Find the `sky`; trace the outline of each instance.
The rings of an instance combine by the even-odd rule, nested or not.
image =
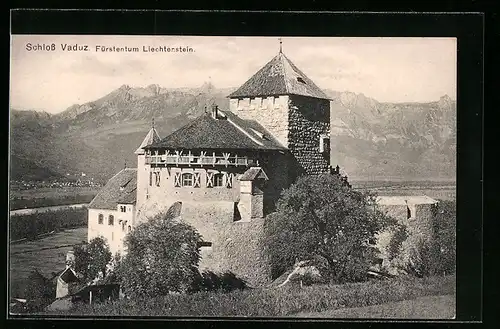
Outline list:
[[[164,88],[198,87],[209,80],[218,88],[238,87],[243,83],[277,54],[280,46],[278,37],[217,37],[195,36],[130,36],[12,35],[11,40],[11,58],[10,95],[11,107],[21,109],[33,109],[56,113],[64,110],[74,104],[81,104],[98,99],[125,84],[134,87],[144,87],[151,84],[157,84]],[[282,37],[282,48],[285,55],[322,89],[360,93],[382,102],[426,102],[435,101],[445,94],[456,100],[456,38],[364,38]],[[170,47],[191,47],[194,52],[144,52],[143,48],[163,46]],[[114,47],[138,47],[140,52],[102,52],[96,50],[96,46]],[[72,51],[62,50],[63,44],[74,45],[88,45],[88,51]],[[54,45],[55,51],[33,50],[30,45]]]

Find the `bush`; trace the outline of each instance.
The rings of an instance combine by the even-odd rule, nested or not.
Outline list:
[[[366,280],[367,272],[373,262],[377,252],[374,244],[369,242],[376,240],[376,233],[396,223],[393,219],[387,217],[376,207],[374,195],[355,191],[336,175],[320,175],[318,176],[304,176],[298,179],[296,183],[284,191],[277,205],[277,211],[266,218],[265,229],[265,244],[271,260],[273,278],[278,277],[297,261],[314,259],[323,276],[335,282],[348,282]]]
[[[90,282],[98,277],[99,275],[106,276],[106,267],[112,259],[112,256],[107,243],[102,237],[95,237],[90,242],[83,245],[77,245],[73,247],[73,251],[75,258],[75,262],[74,266],[76,272],[82,275],[82,279],[86,282]]]
[[[425,239],[418,237],[411,237],[403,242],[402,246],[403,252],[394,259],[394,264],[400,269],[410,274],[420,277],[438,275],[445,275],[455,273],[456,259],[456,219],[455,202],[451,201],[439,201],[433,217],[433,224],[434,236],[430,239]]]
[[[218,275],[211,271],[203,271],[198,277],[195,282],[194,286],[194,290],[199,291],[216,291],[229,292],[235,290],[242,290],[248,288],[247,282],[237,277],[234,273],[230,272],[226,272],[221,275]]]
[[[25,215],[18,215],[10,217],[9,224],[10,240],[16,240],[25,238],[30,239],[34,239],[39,235],[53,231],[58,231],[64,229],[88,226],[87,225],[87,208],[81,208],[77,209],[67,209],[56,211],[50,211]]]
[[[35,269],[31,272],[26,281],[27,283],[24,290],[24,296],[27,301],[27,312],[37,312],[42,310],[48,305],[55,299],[55,295],[56,287],[54,283],[50,280],[42,275],[39,271]]]
[[[164,295],[173,292],[187,292],[193,289],[196,279],[199,274],[197,269],[200,258],[199,247],[202,241],[197,231],[189,225],[172,219],[165,219],[165,214],[160,214],[140,224],[126,236],[124,242],[127,249],[127,253],[119,265],[118,275],[125,294],[133,298],[140,297]]]

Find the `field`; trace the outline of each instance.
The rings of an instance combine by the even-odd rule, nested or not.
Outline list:
[[[415,299],[403,301],[363,307],[339,309],[337,310],[312,313],[299,313],[295,317],[316,318],[364,318],[381,319],[385,318],[398,319],[454,319],[456,303],[454,295],[443,295],[441,296],[431,296],[419,297]]]
[[[32,270],[37,269],[46,277],[51,278],[53,272],[57,272],[64,269],[64,265],[66,253],[73,248],[70,245],[78,244],[87,239],[87,227],[69,229],[64,231],[42,239],[9,246],[10,280],[11,296],[23,298],[19,295],[25,282],[24,282]]]
[[[92,187],[65,187],[63,188],[42,188],[22,190],[18,189],[12,189],[9,191],[10,195],[10,210],[49,206],[74,204],[85,203],[89,203],[98,192],[99,189]]]
[[[456,200],[456,186],[455,182],[449,181],[352,181],[351,184],[355,189],[364,190],[369,190],[374,192],[381,196],[412,195],[425,195],[435,199],[448,200]]]

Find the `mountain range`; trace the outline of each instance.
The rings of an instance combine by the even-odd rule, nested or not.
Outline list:
[[[36,111],[11,109],[11,179],[47,180],[63,177],[69,174],[84,172],[88,176],[104,182],[125,166],[136,167],[136,157],[134,152],[151,126],[153,118],[160,136],[166,136],[205,111],[206,107],[215,103],[222,109],[228,109],[227,96],[234,88],[216,88],[210,81],[197,88],[163,88],[158,85],[150,85],[146,87],[132,87],[124,85],[99,99],[83,104],[76,104],[57,114]],[[425,103],[382,103],[361,94],[324,90],[332,98],[331,123],[332,165],[338,164],[351,178],[367,180],[393,179],[412,180],[455,179],[456,139],[456,102],[446,95],[433,102]]]

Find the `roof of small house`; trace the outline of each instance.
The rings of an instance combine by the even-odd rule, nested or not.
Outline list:
[[[144,147],[145,147],[161,140],[160,136],[159,135],[154,127],[152,127],[137,150],[136,149],[135,154],[144,154]]]
[[[429,204],[433,204],[438,203],[438,201],[427,196],[423,195],[421,196],[379,196],[377,199],[377,203],[381,205],[408,205]]]
[[[60,279],[67,283],[74,282],[79,282],[79,279],[77,275],[73,269],[69,267],[62,271],[62,272],[59,276]]]
[[[135,204],[136,198],[137,168],[126,168],[123,169],[110,179],[94,198],[89,205],[89,208],[96,209],[104,209],[115,210],[119,204]]]
[[[252,181],[256,179],[261,178],[267,180],[268,180],[268,176],[265,173],[261,167],[250,167],[246,172],[242,174],[239,178],[240,181]]]
[[[243,149],[250,150],[287,150],[271,134],[255,121],[241,119],[232,112],[218,110],[218,118],[214,118],[211,113],[205,113],[158,142],[148,146],[144,149],[155,149],[159,148],[176,149],[224,149],[239,150]]]
[[[239,88],[228,96],[230,98],[253,97],[259,96],[263,97],[267,96],[284,95],[298,95],[312,97],[322,99],[330,99],[320,88],[299,69],[280,51],[276,56],[267,63]]]

